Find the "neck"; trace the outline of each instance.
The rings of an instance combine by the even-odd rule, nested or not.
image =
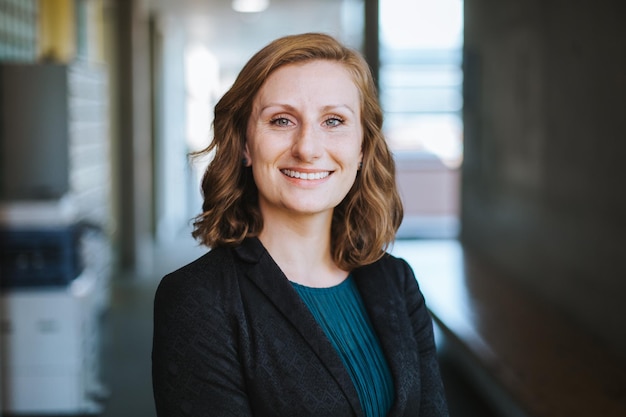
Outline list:
[[[344,280],[349,273],[338,268],[332,258],[331,251],[330,228],[332,216],[311,218],[306,221],[300,219],[291,221],[271,222],[265,222],[259,238],[265,247],[289,280],[304,285],[314,287],[328,287],[336,285]]]

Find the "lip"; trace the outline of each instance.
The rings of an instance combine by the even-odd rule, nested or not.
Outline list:
[[[289,168],[280,169],[281,173],[288,178],[293,180],[314,181],[324,180],[325,179],[332,175],[333,171],[325,170],[298,169]]]

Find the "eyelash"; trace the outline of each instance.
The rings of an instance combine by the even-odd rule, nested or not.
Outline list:
[[[337,125],[342,124],[344,121],[344,119],[338,116],[334,115],[327,117],[324,121],[324,123],[328,123],[330,121],[336,121],[338,122]]]
[[[290,119],[284,116],[276,116],[270,119],[270,124],[279,126],[281,124],[278,122],[284,121],[291,122]]]

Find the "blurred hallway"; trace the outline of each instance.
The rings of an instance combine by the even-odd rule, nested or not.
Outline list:
[[[626,194],[622,191],[626,153],[626,31],[623,0],[565,2],[513,0],[497,3],[485,0],[436,2],[408,0],[398,10],[406,26],[391,22],[403,44],[388,46],[389,35],[378,27],[379,0],[272,0],[270,10],[259,16],[239,15],[223,0],[0,0],[0,61],[4,80],[0,90],[0,219],[4,228],[64,226],[56,245],[68,251],[67,232],[82,221],[108,241],[86,258],[91,273],[107,278],[113,269],[111,303],[102,321],[103,381],[110,391],[104,417],[153,417],[150,369],[153,294],[159,279],[203,252],[190,238],[170,240],[199,208],[198,170],[188,165],[187,153],[206,141],[211,106],[252,51],[284,31],[318,30],[341,34],[353,45],[360,45],[376,73],[380,69],[381,98],[388,110],[384,123],[394,129],[399,185],[407,206],[409,237],[455,236],[489,265],[566,317],[576,336],[592,339],[626,362],[625,302],[626,286]],[[462,46],[451,50],[403,49],[404,42],[431,40],[438,27],[412,6],[416,4],[450,4],[463,11]],[[565,373],[552,372],[553,387],[533,383],[521,376],[519,387],[543,390],[535,398],[572,405],[574,401],[560,401],[559,391],[568,391],[569,382],[626,408],[626,383],[590,387],[589,377],[574,366]],[[453,417],[492,416],[450,361],[442,361]],[[95,340],[94,333],[57,339],[54,346],[30,340],[18,346],[39,347],[39,354],[67,375],[67,365],[56,363],[62,354],[75,365],[82,357],[57,346]],[[529,331],[519,357],[534,362],[528,347],[589,365],[592,354],[572,355],[572,343],[548,344]],[[201,81],[205,81],[202,97],[191,97],[185,83],[186,49],[191,38],[200,43]],[[37,391],[29,377],[21,379],[22,404],[34,404],[33,397],[62,398],[49,386],[66,388],[75,385],[52,383]],[[0,279],[21,250],[39,263],[43,240],[36,236],[7,256],[3,246]],[[19,317],[43,315],[44,330],[55,330],[48,308],[38,305]],[[200,135],[187,137],[187,110],[199,119]],[[498,334],[507,346],[521,347],[510,334],[519,328],[511,326]],[[72,401],[71,408],[83,410],[92,393],[80,386],[80,401]],[[63,263],[54,257],[42,277],[47,281]],[[88,315],[71,311],[63,324],[80,322]],[[439,285],[445,300],[456,306],[453,289]],[[46,89],[24,70],[43,71]],[[18,273],[8,285],[29,290]],[[483,367],[480,356],[470,356],[466,364]],[[442,17],[445,24],[461,19],[458,13]],[[59,279],[65,284],[78,276],[66,273]],[[499,352],[506,371],[513,361]],[[626,374],[626,367],[612,361],[611,367]],[[501,301],[500,294],[491,294],[487,302]],[[55,281],[52,290],[62,292],[66,288]],[[546,406],[543,416],[560,415]],[[14,328],[29,331],[38,327],[19,325]],[[218,60],[220,80],[212,73]],[[454,158],[444,159],[451,144]],[[418,123],[430,111],[435,117]],[[471,297],[475,309],[485,307]],[[441,121],[455,122],[441,130]],[[506,324],[498,314],[490,318]],[[512,371],[529,371],[525,365]]]

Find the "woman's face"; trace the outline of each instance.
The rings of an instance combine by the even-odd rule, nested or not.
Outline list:
[[[361,120],[359,92],[349,73],[342,64],[331,61],[317,60],[304,63],[289,64],[279,68],[270,75],[254,98],[252,112],[248,122],[245,152],[245,157],[252,168],[253,176],[259,192],[259,204],[265,222],[281,216],[291,216],[323,214],[332,215],[332,211],[344,198],[354,183],[362,156],[361,148],[363,137]]]

